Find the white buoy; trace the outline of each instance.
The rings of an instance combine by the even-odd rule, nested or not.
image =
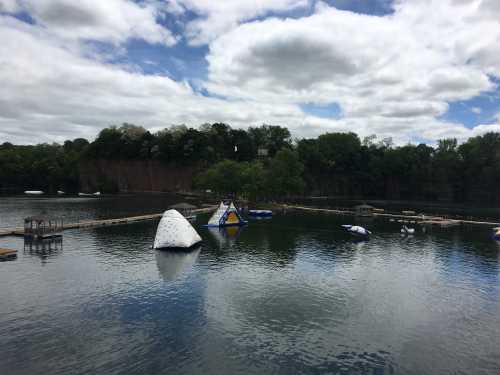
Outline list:
[[[176,210],[172,209],[171,210],[165,211],[158,225],[153,247],[156,249],[165,248],[188,248],[202,241],[200,236],[186,218]]]

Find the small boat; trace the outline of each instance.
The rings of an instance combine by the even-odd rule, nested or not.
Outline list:
[[[176,210],[171,209],[166,211],[165,211],[158,225],[153,245],[154,249],[173,248],[180,248],[185,249],[190,248],[203,240],[186,218]]]
[[[59,195],[63,195],[66,193],[64,191],[58,190],[57,193]]]
[[[271,210],[249,210],[248,212],[249,216],[258,217],[272,217],[273,214]]]
[[[413,234],[415,233],[415,229],[414,228],[410,228],[405,225],[403,225],[401,229],[401,233],[404,234]]]
[[[44,191],[38,190],[28,190],[23,192],[26,194],[29,195],[40,195],[44,194]]]
[[[101,195],[101,193],[100,192],[90,193],[84,193],[80,192],[79,191],[78,196],[88,197],[92,197]]]
[[[494,228],[493,229],[493,239],[498,240],[496,241],[500,241],[500,227],[496,227]]]
[[[347,230],[351,234],[363,237],[368,237],[371,233],[371,232],[364,228],[360,226],[346,225],[342,225],[343,228]]]

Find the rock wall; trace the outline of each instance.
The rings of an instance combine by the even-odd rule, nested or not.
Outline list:
[[[162,163],[156,160],[89,160],[80,163],[80,191],[85,192],[103,191],[101,192],[162,191],[175,192],[191,190],[194,176],[202,169],[198,166],[181,166]]]

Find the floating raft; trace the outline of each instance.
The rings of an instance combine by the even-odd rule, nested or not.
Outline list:
[[[494,222],[475,220],[449,219],[440,216],[420,215],[414,215],[394,214],[373,212],[372,217],[379,217],[388,218],[403,223],[417,223],[423,225],[434,225],[444,227],[448,227],[458,225],[477,225],[500,226],[500,222]],[[292,210],[305,212],[353,216],[357,213],[351,210],[326,209],[301,206],[283,205],[283,210]]]
[[[64,224],[62,230],[82,228],[88,228],[132,223],[160,219],[164,213],[159,213],[157,214],[152,214],[137,216],[122,218],[109,219],[103,220],[93,220],[83,221],[76,223]],[[5,236],[24,236],[24,227],[18,227],[16,228],[12,228],[0,229],[0,237]],[[195,213],[208,213],[213,211],[217,206],[211,206],[211,207],[196,209],[191,212]]]
[[[17,250],[6,249],[4,248],[0,248],[0,259],[2,259],[3,260],[17,257]]]

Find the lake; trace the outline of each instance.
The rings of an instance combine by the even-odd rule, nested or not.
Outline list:
[[[18,259],[0,263],[0,374],[324,374],[500,374],[500,246],[491,239],[490,227],[417,230],[414,236],[401,236],[398,223],[368,220],[358,222],[375,233],[369,241],[359,243],[345,233],[339,225],[349,223],[353,218],[288,213],[276,216],[270,220],[251,220],[249,225],[239,230],[209,230],[201,226],[208,221],[208,215],[199,216],[195,225],[203,239],[202,247],[186,254],[151,250],[157,222],[65,231],[62,242],[31,244],[18,237],[0,238],[0,247],[18,249]],[[19,226],[24,216],[45,213],[63,216],[67,222],[95,218],[108,218],[162,211],[177,199],[169,195],[130,196],[96,198],[0,198],[0,227]]]

